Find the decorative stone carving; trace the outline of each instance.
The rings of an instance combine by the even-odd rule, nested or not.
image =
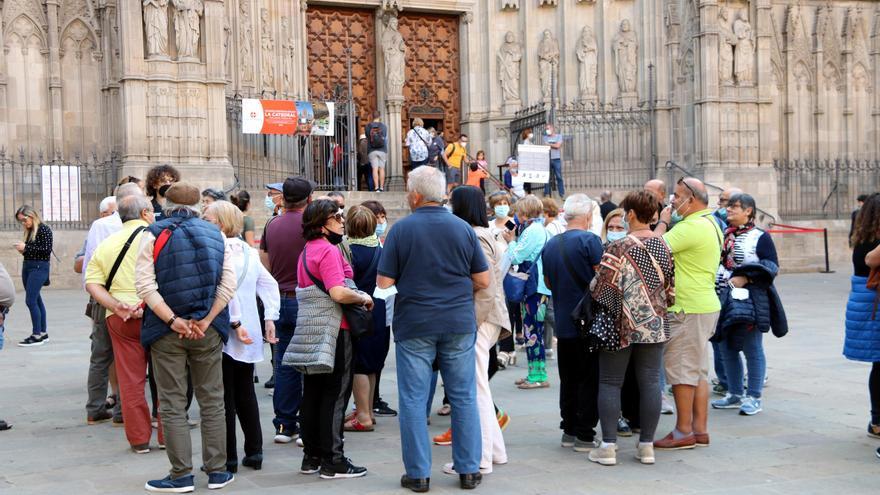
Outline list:
[[[227,80],[230,80],[232,76],[231,51],[230,45],[232,33],[232,27],[228,16],[224,14],[223,50],[224,70],[225,76]]]
[[[391,11],[393,10],[398,12],[403,10],[399,0],[382,0],[382,10],[387,11]]]
[[[504,11],[505,10],[519,10],[519,0],[499,0],[500,4],[500,10]]]
[[[254,80],[254,71],[252,55],[252,43],[253,39],[252,26],[250,12],[250,4],[248,0],[240,0],[239,9],[240,14],[239,19],[239,63],[241,70],[241,81],[247,83],[252,83]]]
[[[842,72],[840,64],[842,61],[842,54],[839,41],[840,30],[837,25],[834,9],[831,6],[819,7],[816,31],[817,45],[822,51],[823,66],[821,72],[825,81],[826,87],[838,90],[843,90],[843,81]]]
[[[753,85],[754,78],[753,74],[754,70],[754,57],[755,51],[752,30],[745,11],[741,11],[737,19],[734,21],[733,30],[737,40],[734,56],[735,75],[738,86],[749,86]]]
[[[770,54],[771,66],[776,82],[777,89],[781,92],[784,88],[785,75],[785,65],[783,61],[782,53],[783,41],[781,37],[781,31],[775,18],[772,11],[770,12],[771,30],[772,34]]]
[[[78,19],[84,22],[92,31],[95,27],[94,10],[90,1],[84,0],[63,0],[59,14],[59,25],[66,29],[71,22]],[[0,1],[0,5],[2,5],[3,1]]]
[[[788,55],[788,66],[792,72],[799,88],[802,84],[810,91],[813,87],[812,82],[813,74],[815,74],[815,63],[810,50],[810,45],[805,33],[806,33],[804,24],[800,14],[800,8],[796,5],[791,5],[788,9],[788,13],[785,27],[786,31],[786,44]]]
[[[558,4],[558,0],[539,0],[539,7],[544,6],[557,6]]]
[[[852,76],[856,89],[860,90],[863,89],[869,92],[873,90],[872,80],[870,74],[872,73],[871,64],[871,59],[868,47],[868,37],[861,9],[851,8],[847,12],[845,32],[847,44],[852,53]]]
[[[261,66],[262,84],[264,89],[271,90],[274,86],[275,81],[274,62],[274,56],[275,44],[270,21],[268,9],[263,8],[260,12],[261,34]]]
[[[498,70],[503,102],[520,102],[520,85],[521,61],[523,56],[522,47],[517,41],[513,32],[509,31],[505,34],[505,39],[497,54]]]
[[[146,41],[147,53],[148,58],[167,58],[168,54],[167,44],[168,40],[168,23],[167,12],[168,0],[143,0],[143,11]]]
[[[719,80],[722,85],[734,85],[734,47],[737,43],[737,38],[733,30],[729,17],[729,12],[724,6],[719,9],[718,21],[719,39]]]
[[[549,30],[544,30],[541,41],[538,47],[538,62],[542,96],[546,103],[552,99],[553,85],[557,75],[560,56],[560,51],[558,41],[554,38]]]
[[[175,8],[174,21],[178,54],[178,60],[185,61],[199,61],[199,56],[200,20],[204,10],[202,0],[172,0]]]
[[[294,41],[291,31],[290,33],[289,18],[284,15],[281,19],[282,58],[282,80],[283,84],[282,91],[287,92],[290,88],[290,83],[291,65],[293,62],[293,55]]]
[[[407,48],[404,40],[401,34],[398,30],[398,20],[396,16],[388,16],[387,23],[381,41],[384,57],[386,84],[386,94],[389,96],[395,96],[402,97],[405,80],[405,61]]]
[[[595,98],[596,94],[597,80],[597,42],[590,26],[585,26],[578,41],[576,52],[577,59],[579,63],[579,76],[578,80],[579,94],[581,101]]]
[[[612,44],[613,57],[615,66],[615,73],[617,78],[619,90],[621,94],[631,94],[636,93],[638,51],[638,42],[628,19],[621,20],[619,31],[613,39]]]

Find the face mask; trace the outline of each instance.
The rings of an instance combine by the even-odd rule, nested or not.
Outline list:
[[[623,233],[629,232],[629,226],[625,213],[622,218],[622,226],[624,229]],[[610,238],[611,233],[613,232],[608,232],[606,236]]]
[[[461,148],[466,148],[468,144],[467,142],[463,142],[459,144],[463,147]]]
[[[674,208],[674,210],[672,214],[672,222],[675,223],[682,221],[684,217],[679,211],[679,210],[683,205],[684,207],[684,202],[683,204],[678,207],[679,208]]]
[[[606,233],[606,237],[609,242],[614,242],[624,238],[627,236],[627,232],[623,231],[619,232],[614,232],[610,231]]]
[[[532,133],[530,133],[527,135],[527,139],[531,140],[534,136]]]
[[[336,245],[340,244],[343,240],[343,234],[336,233],[331,231],[329,231],[326,236],[326,238],[332,245]]]
[[[498,205],[494,207],[494,212],[497,218],[507,218],[509,214],[510,209],[509,205]]]
[[[275,206],[275,204],[272,198],[273,197],[266,195],[264,201],[264,205],[266,209],[270,212],[274,212]]]
[[[539,223],[537,224],[544,225],[545,223],[545,219],[543,215],[535,219],[534,218],[534,223]]]
[[[553,133],[554,132],[550,129],[547,129],[545,132],[547,136],[551,136]]]
[[[385,233],[387,226],[387,222],[383,223],[378,223],[376,227],[376,235],[381,237]]]
[[[727,209],[725,208],[718,208],[717,210],[717,214],[721,219],[726,220],[727,218]]]

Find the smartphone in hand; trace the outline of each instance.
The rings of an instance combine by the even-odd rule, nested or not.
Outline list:
[[[505,227],[510,231],[514,231],[516,227],[516,225],[512,220],[508,220],[505,224]]]

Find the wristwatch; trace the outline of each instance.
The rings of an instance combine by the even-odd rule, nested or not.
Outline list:
[[[670,226],[669,222],[668,222],[664,220],[660,220],[658,221],[658,225],[661,224],[665,224],[667,228],[667,230]]]
[[[177,315],[173,315],[167,322],[167,324],[169,327],[173,325],[174,321],[178,318]]]
[[[240,325],[242,325],[240,321],[231,322],[230,326],[232,328],[230,329],[236,330],[242,326]]]

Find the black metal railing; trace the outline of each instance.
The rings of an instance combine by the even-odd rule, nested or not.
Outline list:
[[[779,198],[779,213],[782,218],[788,220],[823,219],[833,219],[848,218],[855,206],[857,196],[880,191],[880,160],[817,159],[796,159],[792,160],[773,160],[777,176],[777,187]]]
[[[2,196],[0,203],[0,231],[19,230],[20,226],[14,216],[17,209],[23,205],[33,206],[53,229],[75,230],[88,228],[91,222],[98,217],[98,207],[102,199],[112,194],[117,182],[118,158],[114,153],[102,160],[94,153],[84,159],[77,154],[70,160],[58,156],[49,160],[43,152],[31,154],[22,149],[14,154],[0,148],[0,189]]]
[[[344,102],[336,104],[333,136],[264,135],[260,134],[241,134],[241,98],[227,98],[226,104],[228,155],[235,172],[239,187],[252,190],[261,189],[264,184],[283,181],[286,177],[297,175],[306,177],[315,182],[319,189],[349,190],[353,187],[355,164],[352,159],[350,134],[356,126],[349,126],[349,113]]]

